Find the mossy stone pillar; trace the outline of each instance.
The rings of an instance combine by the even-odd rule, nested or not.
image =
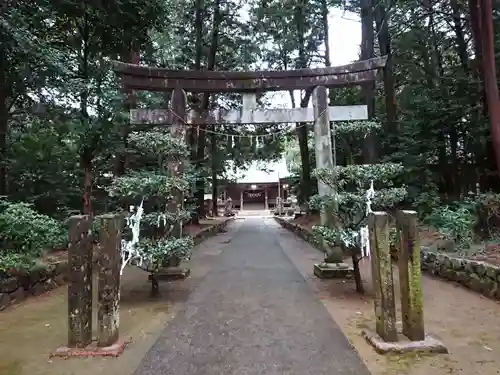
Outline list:
[[[110,346],[116,343],[119,337],[119,313],[120,291],[120,277],[121,255],[120,251],[121,241],[121,235],[123,223],[123,217],[118,214],[101,215],[100,244],[98,267],[99,265],[98,296],[98,311],[97,315],[98,325],[97,344],[101,347],[105,347]]]
[[[397,219],[400,242],[400,250],[398,256],[399,279],[400,283],[401,303],[403,334],[413,341],[425,340],[423,305],[423,297],[421,275],[420,250],[417,212],[413,211],[401,211],[398,215]]]
[[[68,298],[68,347],[73,348],[81,348],[85,347],[91,343],[92,335],[92,252],[93,247],[90,233],[91,229],[91,218],[87,215],[72,216],[69,220],[69,231],[68,262],[69,269]]]
[[[368,220],[370,236],[371,258],[373,287],[375,294],[374,304],[376,320],[376,332],[384,341],[391,342],[397,341],[396,319],[392,267],[392,262],[390,254],[389,235],[389,217],[387,213],[383,212],[374,212],[369,215]]]

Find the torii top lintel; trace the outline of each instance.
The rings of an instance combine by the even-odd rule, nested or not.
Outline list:
[[[284,71],[263,71],[245,72],[223,71],[195,71],[171,70],[113,61],[113,69],[116,74],[121,77],[124,88],[133,90],[156,91],[170,91],[177,88],[190,92],[245,92],[276,91],[313,88],[318,86],[333,87],[341,87],[361,84],[361,83],[375,80],[377,71],[385,66],[388,57],[384,56],[356,62],[342,66]]]

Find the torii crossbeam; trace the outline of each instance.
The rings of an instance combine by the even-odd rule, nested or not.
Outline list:
[[[228,72],[224,71],[194,71],[172,70],[144,66],[113,61],[113,70],[121,77],[124,88],[132,90],[161,91],[170,91],[178,88],[191,92],[253,92],[308,89],[323,85],[328,88],[356,85],[375,80],[377,71],[385,66],[387,58],[383,56],[353,63],[343,66],[285,71]]]

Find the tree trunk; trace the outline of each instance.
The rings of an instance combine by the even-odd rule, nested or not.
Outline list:
[[[297,124],[297,133],[301,159],[301,184],[300,182],[301,203],[308,202],[309,199],[312,193],[309,150],[308,143],[308,131],[305,124]],[[305,42],[305,32],[304,17],[305,8],[307,4],[307,0],[300,0],[299,3],[295,9],[295,21],[299,54],[296,64],[296,68],[307,68],[307,60]],[[302,109],[307,107],[313,90],[306,90],[300,104]]]
[[[392,137],[396,136],[398,132],[396,99],[393,66],[393,60],[391,46],[391,41],[389,29],[390,18],[385,6],[384,2],[379,2],[375,8],[374,14],[376,25],[379,46],[381,55],[387,56],[387,62],[383,70],[383,75],[385,98],[386,124],[386,132]],[[394,148],[391,143],[388,148],[388,152]]]
[[[362,278],[359,266],[359,262],[361,259],[357,256],[356,252],[353,252],[351,256],[353,265],[355,283],[356,287],[356,291],[361,294],[364,294],[364,287]]]
[[[201,71],[201,63],[203,55],[202,53],[203,51],[203,29],[204,7],[204,0],[196,0],[195,5],[195,44],[196,54],[195,59],[194,70]],[[197,127],[190,127],[188,134],[188,143],[190,151],[190,158],[192,162],[195,162],[197,155]],[[199,98],[197,99],[198,105],[201,104],[201,100]],[[201,108],[198,108],[198,114],[201,115]]]
[[[7,136],[9,128],[9,92],[10,91],[9,79],[7,71],[8,67],[7,54],[4,47],[2,47],[2,43],[0,43],[0,196],[4,196],[7,195],[7,140]]]
[[[127,156],[126,149],[128,145],[127,137],[130,131],[130,126],[128,118],[120,129],[120,134],[122,141],[122,145],[123,149],[118,154],[116,159],[115,170],[115,176],[121,176],[125,174],[127,163]],[[124,99],[125,103],[124,107],[127,114],[129,113],[130,109],[136,107],[137,100],[135,90],[123,89]],[[140,53],[136,50],[133,50],[124,52],[123,61],[134,64],[140,64]]]
[[[81,139],[80,166],[82,168],[84,175],[83,202],[83,213],[87,215],[92,215],[92,195],[93,175],[92,171],[94,154],[94,138],[92,135],[89,140],[88,133],[90,130],[90,123],[91,119],[88,112],[88,101],[90,93],[86,84],[80,93],[80,121],[82,129],[85,132]],[[81,51],[79,71],[81,78],[88,83],[89,78],[90,42],[90,23],[87,12],[86,6],[84,3],[84,12],[80,34],[82,47]]]
[[[212,213],[214,217],[218,216],[218,180],[217,176],[218,172],[218,156],[217,139],[217,135],[213,131],[211,134],[211,157],[212,185]],[[212,129],[214,130],[216,129],[216,125],[213,125]]]
[[[84,174],[84,180],[83,203],[83,213],[86,215],[92,215],[92,194],[93,176],[92,172],[93,164],[93,150],[89,147],[85,147],[80,157],[80,165],[83,170]]]
[[[7,150],[7,140],[8,126],[9,112],[7,100],[7,95],[4,88],[0,86],[0,196],[4,196],[7,195],[7,162],[6,158]],[[5,81],[2,76],[2,69],[0,66],[0,83],[6,82]]]
[[[481,23],[481,37],[483,57],[482,64],[484,79],[484,83],[486,95],[486,100],[488,107],[488,115],[490,124],[492,141],[496,165],[496,170],[499,176],[500,174],[500,103],[495,59],[493,21],[493,8],[491,0],[482,0],[478,5]]]
[[[322,0],[321,3],[321,9],[324,38],[325,52],[324,58],[326,67],[330,67],[331,65],[330,55],[329,36],[329,31],[328,12],[329,14],[328,5],[328,1],[326,0]]]
[[[213,25],[210,50],[207,67],[208,70],[214,70],[216,63],[216,56],[218,48],[220,23],[222,22],[222,15],[220,9],[220,0],[215,0],[214,6]],[[205,131],[206,125],[202,124],[198,135],[197,154],[197,165],[200,171],[202,169],[205,157],[206,137]],[[205,183],[204,178],[198,178],[197,183],[196,199],[198,207],[198,218],[201,218],[205,216],[204,207],[204,203]],[[210,95],[211,94],[207,93],[203,96],[202,111],[203,118],[205,118],[207,110],[209,109]]]
[[[373,5],[372,0],[361,0],[361,24],[362,30],[361,53],[361,60],[366,60],[374,57],[374,27]],[[370,82],[362,85],[361,89],[364,103],[367,107],[368,111],[368,119],[373,121],[375,106],[375,82]],[[377,136],[374,131],[370,131],[365,140],[364,147],[364,162],[367,164],[372,164],[376,162],[377,155],[376,151],[377,140]]]
[[[456,44],[457,52],[462,68],[467,74],[469,71],[469,57],[467,51],[467,45],[461,20],[461,14],[459,5],[458,0],[450,0],[450,4],[452,11],[453,23],[453,27],[455,34],[457,45]]]

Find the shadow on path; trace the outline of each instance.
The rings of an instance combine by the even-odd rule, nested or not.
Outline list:
[[[369,375],[368,371],[357,354],[324,307],[315,297],[298,271],[281,249],[278,241],[280,234],[275,227],[267,226],[263,218],[247,218],[242,224],[229,244],[218,258],[219,262],[192,293],[184,308],[168,325],[146,356],[137,370],[135,375],[157,375],[164,374],[187,375],[270,375],[277,374],[300,375]]]

